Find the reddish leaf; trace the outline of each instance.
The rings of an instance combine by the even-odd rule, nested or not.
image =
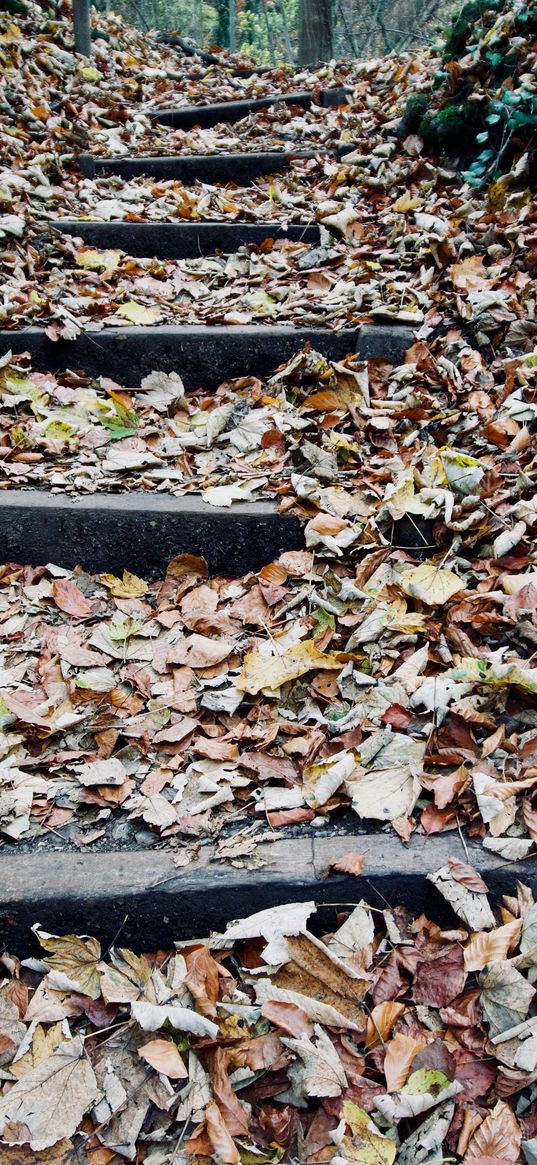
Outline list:
[[[68,579],[59,579],[52,582],[52,591],[55,603],[60,610],[69,615],[76,617],[81,618],[91,615],[93,611],[93,604],[88,601],[76,583]]]

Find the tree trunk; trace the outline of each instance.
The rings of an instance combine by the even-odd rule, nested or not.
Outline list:
[[[322,61],[330,60],[333,55],[332,0],[300,0],[299,7],[299,28],[298,65],[312,65]]]

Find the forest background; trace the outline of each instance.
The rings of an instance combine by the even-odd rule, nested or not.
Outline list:
[[[95,6],[102,12],[115,11],[144,31],[156,29],[164,33],[178,33],[206,50],[216,47],[238,51],[264,65],[304,65],[331,58],[370,57],[396,50],[416,49],[440,36],[448,25],[454,9],[453,0],[360,0],[96,0]]]

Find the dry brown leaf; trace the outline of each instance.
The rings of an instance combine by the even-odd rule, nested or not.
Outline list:
[[[214,639],[198,634],[193,634],[174,646],[168,656],[168,662],[196,669],[210,668],[221,662],[235,650],[235,645],[233,641],[222,637]]]
[[[26,1146],[0,1145],[0,1165],[93,1165],[93,1161],[87,1154],[83,1144],[76,1145],[69,1139],[62,1139],[53,1146],[37,1152]]]
[[[450,874],[455,880],[475,893],[488,893],[488,888],[484,880],[474,868],[454,857],[448,857],[448,863]]]
[[[300,934],[287,937],[286,941],[290,957],[289,961],[272,976],[272,982],[275,986],[298,993],[334,1008],[339,1014],[346,1017],[358,1028],[366,1027],[366,1013],[361,1005],[369,985],[367,980],[353,977],[341,961],[330,957],[323,945],[311,935]]]
[[[206,1129],[215,1156],[227,1165],[240,1165],[240,1156],[217,1105],[213,1100],[207,1106],[205,1113]]]
[[[93,604],[87,600],[83,593],[74,581],[67,579],[53,580],[52,587],[53,596],[57,607],[65,613],[74,617],[82,618],[91,615],[93,610]]]
[[[187,969],[185,977],[185,984],[195,1000],[198,1010],[204,1015],[212,1018],[216,1016],[216,1003],[218,998],[219,978],[219,966],[205,946],[200,946],[195,949],[186,953],[185,958]]]

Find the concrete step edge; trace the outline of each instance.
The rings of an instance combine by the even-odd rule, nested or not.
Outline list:
[[[407,906],[415,915],[423,911],[455,920],[426,875],[444,865],[452,855],[480,870],[494,899],[512,890],[516,877],[537,891],[537,864],[531,859],[513,866],[483,849],[479,841],[468,839],[465,847],[456,832],[427,837],[415,836],[405,847],[395,835],[371,829],[353,836],[285,837],[258,846],[256,853],[266,864],[257,870],[238,869],[217,860],[214,843],[202,846],[199,861],[179,869],[174,863],[175,849],[143,849],[97,853],[64,852],[0,853],[0,941],[10,950],[22,951],[34,945],[29,929],[36,921],[50,933],[94,933],[104,945],[115,940],[120,930],[120,945],[148,950],[168,946],[176,939],[205,936],[212,930],[222,930],[227,922],[284,902],[313,900],[320,905],[350,907],[364,899],[379,910],[387,904]],[[334,873],[323,881],[323,874],[330,863],[349,851],[365,853],[365,866],[361,877]]]

